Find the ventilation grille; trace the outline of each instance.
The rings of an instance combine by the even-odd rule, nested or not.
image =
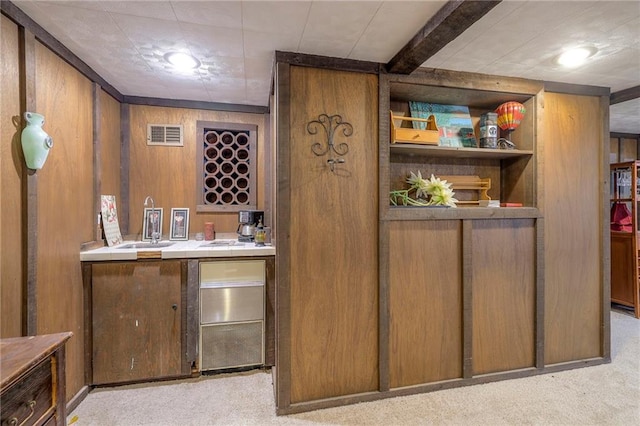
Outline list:
[[[183,125],[152,124],[148,124],[147,141],[147,145],[177,146],[183,146]]]

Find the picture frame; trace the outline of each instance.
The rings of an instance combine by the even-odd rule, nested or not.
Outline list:
[[[157,223],[158,241],[162,239],[163,208],[144,208],[143,220],[143,224],[142,241],[152,241],[152,234],[153,230],[152,223],[152,211],[156,210],[155,211]]]
[[[189,208],[172,208],[170,217],[171,222],[170,231],[170,240],[179,240],[185,241],[189,239]]]

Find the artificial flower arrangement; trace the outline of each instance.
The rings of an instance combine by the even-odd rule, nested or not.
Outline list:
[[[412,171],[406,181],[411,187],[405,190],[395,190],[390,192],[390,200],[392,205],[415,206],[442,206],[455,207],[458,200],[454,198],[455,193],[451,188],[451,184],[446,181],[436,177],[432,174],[430,179],[423,179],[419,170],[415,175]],[[409,194],[415,190],[415,198],[412,198]]]

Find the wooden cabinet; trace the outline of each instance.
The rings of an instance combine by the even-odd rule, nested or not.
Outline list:
[[[142,381],[151,379],[186,376],[192,372],[186,354],[186,280],[181,261],[138,261],[134,262],[114,262],[94,263],[91,268],[92,281],[91,288],[91,338],[92,367],[91,384],[103,384]]]
[[[640,319],[640,305],[639,301],[640,293],[639,285],[638,238],[638,169],[640,161],[621,162],[610,165],[611,199],[610,203],[611,215],[611,301],[632,308],[636,317]]]
[[[72,335],[71,332],[54,334],[12,338],[0,340],[0,359],[1,393],[0,400],[2,425],[40,425],[44,424],[61,426],[66,424],[65,357],[65,343]]]
[[[421,68],[408,76],[378,72],[378,118],[368,115],[374,103],[365,83],[372,70],[352,73],[296,67],[301,58],[281,55],[276,74],[278,251],[276,401],[278,413],[283,414],[387,397],[526,376],[603,363],[610,361],[608,285],[608,225],[606,221],[606,162],[609,156],[605,91],[511,78]],[[428,135],[401,134],[392,144],[392,110],[409,114],[409,101],[468,106],[476,135],[481,115],[508,101],[518,101],[528,109],[520,125],[510,137],[517,149],[455,148],[408,141],[430,142]],[[490,179],[489,198],[518,207],[485,207],[477,202],[487,180],[475,180],[473,200],[456,191],[456,198],[474,202],[455,209],[390,205],[390,190],[407,189],[406,177],[418,171],[424,176],[469,176]],[[306,125],[320,113],[339,114],[354,125],[354,133],[367,128],[366,121],[377,125],[378,144],[357,145],[358,164],[352,164],[351,150],[332,172],[318,157]],[[342,143],[342,133],[336,130],[334,145]],[[377,199],[370,195],[377,182]],[[358,134],[365,141],[376,137]],[[377,237],[377,251],[370,248]]]
[[[537,351],[537,336],[541,335],[541,326],[536,317],[542,294],[540,253],[542,249],[540,234],[542,220],[536,196],[536,129],[542,85],[521,81],[509,81],[505,93],[486,89],[492,85],[487,81],[476,81],[474,90],[464,86],[453,74],[444,73],[436,80],[428,73],[417,72],[410,76],[381,76],[381,157],[389,159],[381,164],[381,183],[380,202],[382,238],[381,264],[388,264],[389,275],[380,278],[389,299],[389,389],[445,381],[466,381],[489,374],[537,367],[542,361],[542,353]],[[511,99],[523,103],[528,111],[511,138],[518,149],[463,148],[401,143],[394,143],[384,110],[387,103],[392,110],[409,114],[409,101],[468,106],[477,134],[480,115]],[[456,190],[456,198],[465,201],[456,208],[407,207],[390,205],[387,191],[407,188],[406,178],[419,170],[423,176],[477,176],[491,181],[490,198],[505,203],[520,203],[522,207],[496,208],[475,206],[478,195]]]

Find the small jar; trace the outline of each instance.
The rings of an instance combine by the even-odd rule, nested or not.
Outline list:
[[[213,222],[205,222],[204,227],[204,238],[206,241],[210,241],[215,239],[215,230]]]
[[[497,122],[497,113],[491,112],[481,114],[479,127],[480,137],[480,148],[489,148],[493,149],[497,148],[498,131]]]
[[[265,238],[266,236],[264,228],[261,221],[260,221],[255,232],[254,239],[256,247],[257,246],[264,246],[265,244]]]

